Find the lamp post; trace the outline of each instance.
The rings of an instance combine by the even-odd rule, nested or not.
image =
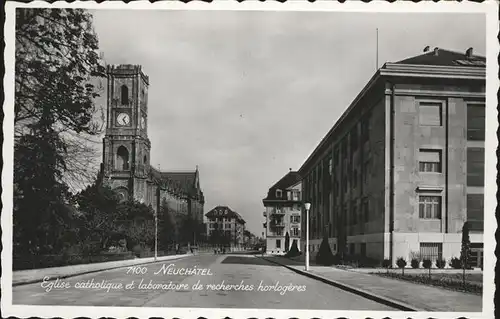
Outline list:
[[[306,212],[306,238],[305,257],[305,270],[308,271],[309,269],[309,212],[311,205],[310,203],[305,203],[304,205]]]
[[[154,260],[157,261],[158,245],[158,223],[157,212],[155,212],[155,251]]]

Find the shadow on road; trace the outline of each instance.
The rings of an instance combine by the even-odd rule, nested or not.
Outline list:
[[[265,259],[259,257],[255,258],[251,256],[228,256],[220,263],[225,264],[236,264],[257,265],[268,266],[281,267],[281,265],[271,262],[273,261],[280,262],[278,263],[289,265],[302,265],[299,262],[280,257],[266,256]]]

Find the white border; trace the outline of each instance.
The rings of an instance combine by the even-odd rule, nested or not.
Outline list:
[[[496,201],[496,154],[497,142],[496,133],[498,125],[496,108],[497,104],[497,91],[499,87],[497,57],[499,53],[499,46],[496,37],[498,33],[498,2],[490,0],[482,3],[464,2],[399,2],[393,3],[374,1],[367,3],[356,1],[348,1],[342,4],[332,1],[318,1],[314,3],[298,0],[289,1],[285,3],[249,1],[241,3],[229,0],[216,1],[212,3],[194,2],[187,3],[168,1],[159,1],[152,4],[145,1],[138,1],[127,4],[116,1],[105,2],[100,4],[91,2],[57,2],[52,5],[38,0],[28,4],[7,2],[5,6],[6,14],[5,29],[5,69],[4,86],[5,100],[3,109],[5,118],[3,125],[4,142],[3,146],[2,197],[3,206],[1,219],[2,231],[2,265],[3,275],[1,279],[2,296],[1,305],[3,316],[70,317],[82,316],[89,317],[131,317],[196,318],[200,317],[215,318],[229,317],[233,318],[266,317],[281,318],[342,317],[357,317],[426,318],[430,317],[447,318],[455,318],[462,316],[469,318],[492,318],[493,314],[494,281],[487,278],[494,278],[494,266],[496,262],[494,251],[496,244],[494,234],[497,224],[495,219]],[[483,313],[420,312],[331,311],[315,310],[230,309],[206,308],[166,308],[55,306],[26,306],[12,305],[12,239],[13,157],[13,124],[14,86],[14,13],[16,7],[77,7],[91,9],[113,9],[142,10],[146,9],[165,10],[240,10],[263,11],[330,11],[353,12],[421,12],[482,13],[486,15],[487,33],[487,44],[486,118],[485,201],[485,219],[484,242],[484,273]]]

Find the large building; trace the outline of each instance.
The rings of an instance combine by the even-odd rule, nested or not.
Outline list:
[[[240,214],[225,206],[217,206],[205,214],[207,221],[206,221],[208,241],[212,243],[228,246],[235,248],[241,248],[245,241],[244,234],[245,236],[245,221]]]
[[[266,209],[263,216],[267,219],[264,225],[266,232],[266,252],[270,254],[280,254],[286,252],[295,241],[300,250],[302,200],[301,193],[302,188],[300,174],[291,170],[287,174],[272,186],[268,191],[267,197],[263,199],[263,203]],[[288,247],[286,247],[286,236],[287,232],[289,237]]]
[[[147,103],[149,79],[142,71],[140,66],[134,65],[107,66],[107,113],[106,132],[103,141],[103,156],[102,171],[103,181],[118,193],[124,201],[130,197],[152,206],[154,210],[158,211],[162,203],[166,203],[171,211],[192,216],[202,222],[203,216],[204,197],[200,185],[198,168],[192,171],[182,172],[166,172],[155,169],[150,163],[150,155],[151,145],[148,135],[148,103]]]
[[[483,232],[485,109],[485,58],[473,54],[472,48],[459,52],[426,47],[423,54],[394,63],[387,63],[378,70],[301,167],[299,173],[303,178],[304,201],[311,202],[310,223],[311,235],[310,248],[312,255],[318,250],[323,234],[329,235],[332,251],[342,254],[362,255],[380,260],[384,258],[392,259],[393,265],[399,256],[409,260],[415,256],[430,259],[460,257],[461,233],[464,222],[469,221],[472,229],[470,234],[473,258],[478,267],[482,261]]]

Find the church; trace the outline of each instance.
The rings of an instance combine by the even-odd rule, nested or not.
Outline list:
[[[157,213],[165,200],[170,211],[191,216],[203,223],[204,196],[200,186],[198,167],[191,171],[161,171],[153,167],[150,163],[150,157],[151,143],[148,137],[148,95],[149,77],[143,73],[141,66],[124,64],[107,66],[107,100],[106,131],[103,140],[103,161],[101,167],[101,175],[105,183],[115,190],[123,201],[131,198],[152,206]]]

